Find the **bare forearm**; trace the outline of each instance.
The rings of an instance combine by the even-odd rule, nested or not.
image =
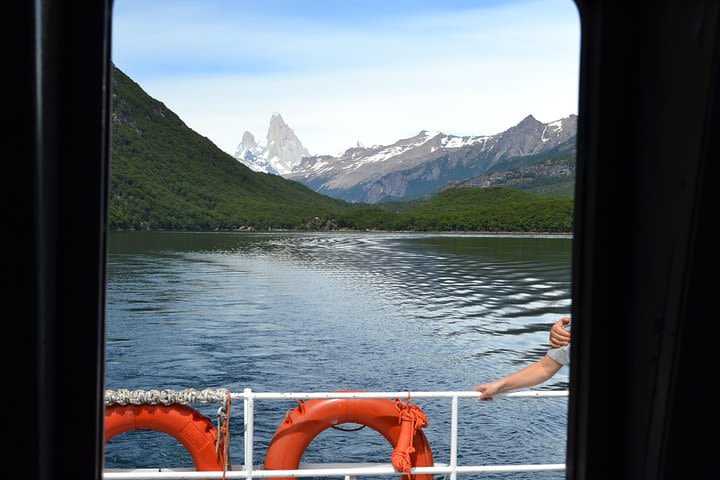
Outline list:
[[[518,389],[531,387],[546,381],[554,375],[562,366],[546,356],[542,359],[502,379],[497,381],[498,388],[497,393],[502,393]]]

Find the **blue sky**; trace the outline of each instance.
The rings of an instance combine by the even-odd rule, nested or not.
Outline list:
[[[359,141],[365,145],[387,144],[425,129],[463,135],[492,134],[510,127],[530,113],[542,121],[551,121],[577,112],[579,53],[579,21],[574,4],[569,0],[501,1],[329,1],[321,2],[283,1],[164,1],[115,0],[113,24],[113,59],[117,66],[139,83],[149,94],[164,102],[191,127],[232,154],[246,129],[259,138],[265,136],[271,114],[279,111],[311,153],[338,153]]]

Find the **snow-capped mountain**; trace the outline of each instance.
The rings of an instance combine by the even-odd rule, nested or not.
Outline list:
[[[558,150],[574,148],[577,116],[573,115],[553,122],[543,123],[529,115],[517,125],[499,134],[487,136],[458,136],[424,130],[413,137],[401,140],[389,146],[357,147],[350,148],[338,157],[326,155],[305,157],[288,173],[282,174],[287,178],[298,181],[323,194],[351,201],[374,203],[382,200],[410,198],[435,193],[448,181],[461,181],[484,173],[491,169],[502,169],[502,164],[514,158]]]
[[[300,164],[302,158],[309,154],[293,131],[284,121],[280,113],[273,113],[265,140],[257,142],[251,132],[245,131],[234,157],[255,171],[277,174],[282,175],[289,173]]]

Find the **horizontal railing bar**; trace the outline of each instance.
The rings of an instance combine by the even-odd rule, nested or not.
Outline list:
[[[565,464],[530,464],[526,465],[499,465],[477,466],[457,466],[457,473],[505,473],[528,472],[557,471],[565,471],[566,467]],[[424,473],[422,468],[418,468],[416,473]]]
[[[111,473],[120,473],[129,474],[134,473],[155,472],[159,472],[163,473],[168,472],[194,472],[197,470],[193,467],[179,467],[175,468],[139,468],[133,469],[111,468],[104,468],[104,474]]]
[[[299,470],[316,469],[323,469],[336,468],[334,469],[347,468],[374,467],[391,467],[393,464],[386,462],[355,462],[349,463],[337,462],[315,463],[309,463],[301,462],[299,466]],[[109,468],[104,469],[104,472],[121,473],[146,472],[192,472],[196,471],[194,467],[176,467],[171,468],[167,467],[165,468]],[[245,471],[244,465],[240,464],[233,464],[228,471]],[[434,466],[443,467],[449,466],[444,463],[436,462]]]
[[[235,400],[241,400],[247,398],[251,398],[261,400],[285,400],[308,399],[337,399],[360,398],[386,398],[390,399],[401,398],[407,398],[408,392],[288,392],[284,393],[266,392],[253,392],[248,394],[244,393],[231,393],[231,398]],[[410,392],[410,396],[414,399],[421,398],[451,398],[456,395],[459,398],[477,398],[480,392],[470,391],[422,392]],[[509,397],[513,398],[524,397],[568,397],[568,391],[527,390],[495,395],[494,398],[503,397]]]
[[[252,470],[252,478],[299,477],[313,477],[317,476],[334,477],[373,475],[403,475],[391,466],[377,465],[378,466],[347,468],[323,468],[292,470]],[[105,472],[102,477],[106,480],[182,480],[223,479],[223,471],[200,472],[174,471],[135,471],[124,472]],[[499,473],[565,471],[565,464],[525,464],[523,465],[493,465],[456,467],[457,473]],[[453,469],[447,466],[437,466],[433,467],[416,467],[410,471],[414,474],[440,474],[451,473]],[[247,478],[246,472],[242,470],[235,470],[224,473],[226,479],[238,479]]]
[[[384,463],[372,462],[358,462],[356,463],[300,463],[299,468],[301,470],[313,469],[334,468],[351,468],[387,466],[391,466],[393,464],[385,462]],[[447,466],[444,464],[438,464],[436,465]]]

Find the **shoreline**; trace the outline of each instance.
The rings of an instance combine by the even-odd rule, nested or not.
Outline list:
[[[234,234],[243,235],[250,234],[254,235],[263,234],[263,235],[280,233],[291,234],[404,234],[411,235],[415,234],[428,235],[436,234],[439,235],[476,236],[517,237],[545,237],[574,238],[574,232],[550,232],[528,231],[445,231],[423,230],[425,231],[399,230],[347,230],[343,229],[329,230],[272,229],[268,230],[222,230],[218,229],[212,230],[157,230],[108,230],[108,234],[122,233],[179,233],[186,234],[190,233],[199,234]]]

